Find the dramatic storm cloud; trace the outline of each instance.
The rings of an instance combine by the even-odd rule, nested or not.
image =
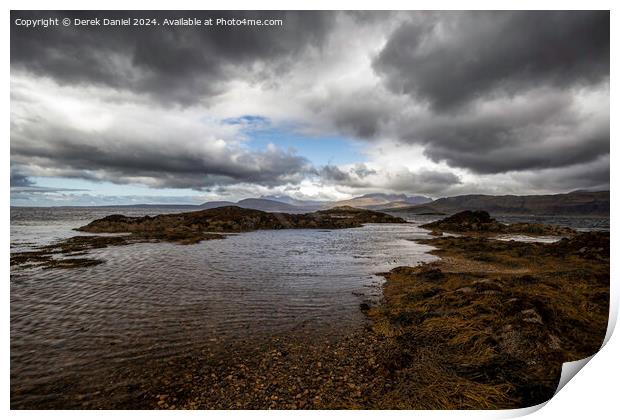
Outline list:
[[[419,120],[414,126],[404,128],[400,133],[403,139],[425,144],[425,154],[434,160],[445,160],[449,165],[463,167],[479,173],[496,173],[518,170],[552,168],[590,161],[609,153],[609,117],[608,84],[604,83],[589,90],[575,91],[560,91],[545,89],[529,91],[518,95],[476,101],[458,113],[441,115],[433,114]]]
[[[163,108],[147,107],[126,102],[112,103],[102,100],[83,103],[79,94],[48,84],[39,83],[35,85],[15,78],[13,88],[14,98],[37,97],[36,102],[16,101],[12,109],[13,128],[12,133],[12,161],[30,173],[40,176],[76,177],[120,183],[138,182],[155,187],[188,188],[200,189],[217,185],[244,182],[273,185],[290,181],[299,181],[305,172],[312,170],[310,163],[304,158],[271,145],[262,151],[253,152],[244,147],[236,138],[239,134],[234,127],[207,120],[194,110],[171,112]],[[92,90],[90,94],[97,95],[98,90]]]
[[[345,198],[367,192],[392,192],[438,196],[469,193],[542,193],[609,187],[609,12],[122,12],[13,12],[11,31],[11,183],[15,197],[23,200],[60,191],[58,200],[89,202],[88,194],[105,204],[134,187],[136,197],[160,197],[162,203],[173,199],[166,191],[187,201],[278,194],[314,199]],[[27,29],[16,21],[44,17],[94,18],[155,17],[161,25],[148,27],[64,26]],[[162,26],[163,19],[192,18],[280,19],[282,26]],[[90,192],[70,193],[79,188]]]
[[[129,90],[153,96],[155,100],[172,103],[189,104],[208,100],[210,96],[224,92],[227,81],[238,78],[259,82],[265,77],[276,76],[307,50],[321,46],[329,30],[333,15],[322,12],[291,13],[286,12],[100,12],[30,12],[14,13],[14,17],[33,19],[40,17],[99,18],[155,18],[161,23],[165,19],[193,18],[280,19],[287,22],[285,26],[262,27],[250,26],[220,27],[168,27],[150,26],[139,28],[123,26],[105,27],[72,27],[60,29],[25,31],[12,24],[11,63],[13,69],[24,69],[41,76],[51,77],[63,84],[96,85]]]
[[[577,83],[588,84],[605,79],[609,73],[609,14],[602,12],[444,12],[433,14],[422,14],[401,25],[391,36],[385,47],[374,61],[375,68],[384,76],[389,87],[398,92],[404,92],[428,101],[434,106],[440,108],[452,107],[495,93],[514,93],[534,87],[547,86],[570,87]]]

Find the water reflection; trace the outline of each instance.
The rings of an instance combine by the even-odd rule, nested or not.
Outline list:
[[[378,225],[346,230],[289,230],[252,232],[189,246],[163,243],[111,247],[93,251],[93,257],[105,260],[103,265],[69,270],[16,269],[11,274],[11,369],[12,405],[49,403],[62,394],[88,395],[91,400],[100,392],[109,396],[118,383],[109,379],[123,370],[131,378],[131,371],[145,362],[166,364],[169,359],[184,356],[206,348],[258,340],[262,337],[294,334],[336,336],[365,322],[358,306],[361,302],[379,298],[381,278],[374,275],[400,265],[413,265],[433,259],[427,252],[430,248],[410,241],[426,234],[415,225]],[[40,243],[75,234],[70,229],[83,222],[79,218],[59,218],[51,227],[29,221],[12,225],[16,249],[27,247],[29,242]]]

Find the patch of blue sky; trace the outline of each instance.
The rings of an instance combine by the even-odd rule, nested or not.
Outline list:
[[[284,150],[293,149],[300,155],[307,158],[315,165],[319,166],[328,164],[337,165],[351,164],[366,161],[363,151],[363,145],[355,139],[338,135],[309,135],[299,132],[294,125],[274,126],[267,118],[254,115],[245,115],[240,117],[224,120],[225,123],[243,126],[242,131],[247,139],[246,145],[253,150],[263,150],[272,144]]]
[[[270,124],[270,120],[265,117],[254,115],[244,115],[234,118],[230,118],[223,120],[224,123],[233,125],[237,125],[254,126],[261,125],[266,126]]]

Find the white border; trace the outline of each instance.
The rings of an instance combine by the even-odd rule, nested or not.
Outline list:
[[[179,0],[172,2],[153,0],[149,2],[130,2],[126,0],[94,1],[87,2],[74,0],[44,1],[9,1],[4,15],[3,26],[2,53],[5,58],[4,75],[4,104],[2,124],[5,139],[2,143],[3,156],[1,162],[5,176],[3,183],[5,205],[0,208],[4,222],[1,229],[5,237],[3,266],[4,310],[2,358],[3,378],[0,390],[4,409],[13,418],[38,418],[42,415],[51,419],[93,418],[110,417],[131,418],[146,416],[153,418],[189,417],[206,416],[224,419],[252,417],[259,418],[288,418],[292,415],[303,417],[336,417],[377,418],[386,416],[409,419],[413,416],[427,418],[497,418],[512,417],[526,414],[532,410],[446,412],[442,411],[427,412],[415,411],[299,412],[291,413],[286,411],[272,412],[254,411],[210,412],[146,412],[124,411],[91,412],[75,411],[48,411],[44,413],[29,411],[9,411],[10,392],[9,387],[9,298],[10,294],[9,277],[10,200],[9,185],[10,158],[9,91],[10,62],[9,57],[9,9],[58,10],[84,9],[207,10],[232,10],[236,9],[291,10],[319,9],[328,10],[407,10],[486,9],[501,10],[524,9],[540,10],[551,9],[573,10],[584,9],[611,9],[611,26],[612,50],[611,73],[614,81],[617,68],[617,55],[614,49],[617,45],[617,14],[612,6],[618,2],[591,0],[586,2],[529,0],[513,1],[471,1],[467,2],[454,0],[416,1],[388,0],[376,1],[360,0],[353,2],[334,0],[295,1],[271,0],[256,1],[246,0],[229,0],[218,2]],[[619,372],[620,345],[617,337],[612,336],[601,352],[594,357],[586,367],[543,407],[529,416],[533,419],[562,418],[574,419],[593,418],[610,418],[618,413],[616,384]],[[616,265],[612,264],[612,309],[610,317],[614,322],[617,317],[618,299],[617,293],[618,286]],[[615,131],[613,104],[616,83],[611,83],[612,112],[611,125],[611,138]],[[612,181],[620,176],[614,168],[614,142],[611,142],[612,155],[611,174]],[[614,193],[611,197],[611,214],[618,208]],[[612,251],[618,249],[616,237],[612,235]]]

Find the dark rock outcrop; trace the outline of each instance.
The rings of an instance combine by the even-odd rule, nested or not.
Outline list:
[[[146,237],[189,236],[206,232],[232,233],[271,229],[310,229],[314,228],[335,229],[359,227],[366,223],[407,223],[402,218],[391,216],[383,213],[349,207],[341,207],[304,214],[272,213],[232,206],[217,208],[185,213],[138,217],[130,217],[119,215],[112,215],[94,221],[85,226],[78,228],[79,231],[93,233],[130,233]]]
[[[570,236],[575,234],[575,230],[565,227],[534,223],[516,223],[508,225],[499,222],[491,217],[488,212],[481,210],[466,210],[440,220],[422,225],[421,227],[437,232],[452,232],[457,233],[480,234],[486,235],[491,234],[515,234],[534,235],[557,236]]]
[[[366,223],[407,223],[404,219],[383,213],[345,206],[304,214],[272,213],[235,206],[228,206],[191,212],[139,217],[130,217],[122,215],[112,215],[96,220],[75,230],[91,233],[126,234],[119,236],[78,236],[37,248],[36,250],[11,254],[11,265],[24,267],[59,268],[85,267],[99,264],[104,261],[85,258],[71,258],[77,255],[83,255],[92,249],[132,244],[142,242],[173,242],[186,245],[197,243],[204,240],[223,239],[226,233],[237,233],[258,230],[285,229],[338,229],[359,227]]]
[[[454,232],[501,232],[504,226],[491,217],[486,211],[477,210],[475,211],[468,211],[460,212],[446,218],[420,226],[421,227],[434,230]]]

